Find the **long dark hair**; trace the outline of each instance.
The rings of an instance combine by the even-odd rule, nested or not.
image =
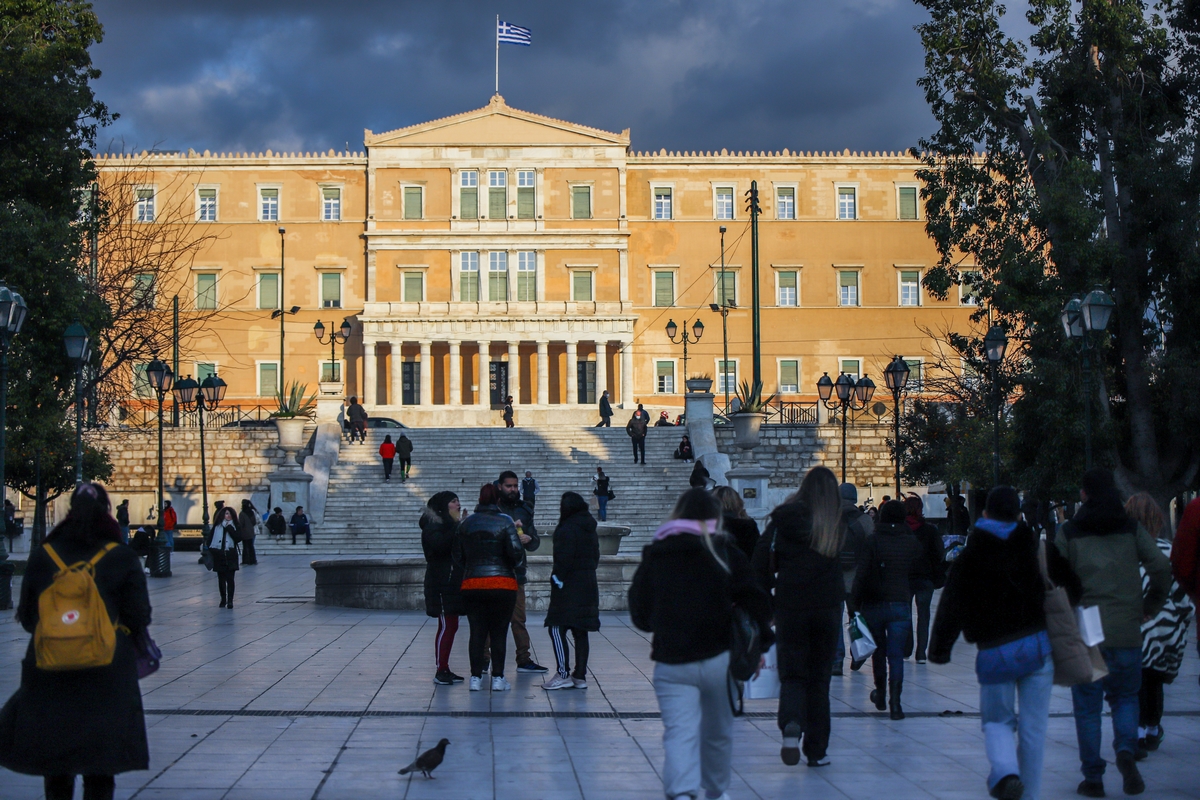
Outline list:
[[[581,495],[573,491],[567,491],[561,496],[560,505],[560,513],[559,524],[561,524],[572,515],[582,512],[590,514],[588,503]]]
[[[796,496],[808,509],[812,520],[811,549],[828,558],[836,557],[841,548],[843,536],[841,501],[838,482],[832,471],[827,468],[818,466],[811,469],[802,482]]]
[[[227,517],[236,525],[238,521],[237,518],[237,514],[231,506],[225,505],[220,510],[215,521],[216,524],[222,524]]]
[[[96,483],[82,483],[72,494],[68,515],[46,536],[45,543],[54,543],[60,540],[75,542],[88,546],[96,546],[109,542],[121,542],[120,527],[110,513],[110,500],[104,487]]]

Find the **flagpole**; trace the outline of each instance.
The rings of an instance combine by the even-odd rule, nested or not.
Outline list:
[[[499,19],[497,14],[496,19],[496,34],[495,32],[496,40],[495,47],[496,51],[495,58],[495,94],[499,95],[498,82],[498,73],[499,51]]]

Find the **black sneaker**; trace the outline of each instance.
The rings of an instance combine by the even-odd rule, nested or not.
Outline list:
[[[990,795],[998,800],[1020,800],[1024,792],[1024,786],[1017,775],[1010,774],[1000,779],[997,783],[989,792]]]
[[[799,740],[802,734],[799,724],[795,722],[789,722],[785,727],[783,733],[783,739],[781,749],[781,759],[785,765],[794,766],[799,763],[800,759]]]
[[[1077,786],[1077,794],[1087,797],[1096,798],[1102,798],[1106,796],[1104,786],[1102,781],[1094,781],[1084,780]]]
[[[448,670],[446,671],[439,671],[435,674],[434,683],[438,685],[451,685],[455,682],[454,680],[455,676]],[[460,682],[463,679],[459,678]]]
[[[1147,751],[1156,751],[1159,747],[1163,739],[1165,733],[1161,725],[1156,726],[1155,733],[1149,733],[1139,742]]]
[[[1127,751],[1117,752],[1117,767],[1123,778],[1123,790],[1126,795],[1137,795],[1145,791],[1145,784],[1136,764],[1135,754]]]
[[[544,673],[548,672],[548,667],[542,666],[531,660],[517,666],[517,672],[522,673]]]
[[[465,678],[450,671],[446,671],[452,681],[455,683],[461,683],[465,681]]]

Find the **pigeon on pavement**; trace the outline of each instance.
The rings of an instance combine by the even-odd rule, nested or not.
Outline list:
[[[446,746],[450,744],[448,739],[442,738],[435,747],[421,754],[409,765],[399,771],[399,775],[405,775],[411,772],[419,772],[429,779],[433,779],[432,771],[438,767],[444,759]]]

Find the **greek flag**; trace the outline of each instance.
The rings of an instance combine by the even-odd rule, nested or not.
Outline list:
[[[531,46],[532,37],[530,29],[515,25],[502,21],[497,21],[497,39],[498,43],[507,43],[525,46]]]

